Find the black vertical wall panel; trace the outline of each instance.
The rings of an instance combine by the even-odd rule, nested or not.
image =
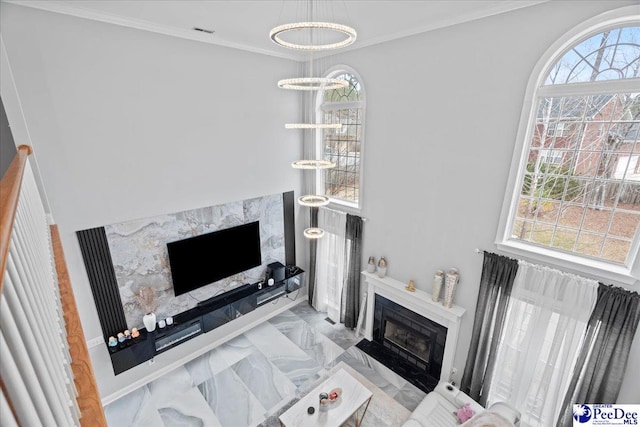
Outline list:
[[[296,265],[295,240],[295,228],[294,209],[295,205],[294,196],[294,191],[283,193],[284,221],[285,251],[285,265]]]
[[[98,313],[105,341],[111,336],[128,328],[122,304],[104,227],[76,231],[88,276],[94,300]]]

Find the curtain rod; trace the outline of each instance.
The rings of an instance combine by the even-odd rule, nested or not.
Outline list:
[[[340,213],[345,215],[348,213],[343,211],[331,208],[329,208],[325,206],[321,206],[320,208],[325,209],[332,212]],[[368,219],[362,216],[360,216],[363,221],[368,221]]]
[[[479,248],[475,248],[474,251],[478,254],[482,254],[486,252],[485,250]]]

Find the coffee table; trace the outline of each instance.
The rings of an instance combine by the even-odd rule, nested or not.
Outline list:
[[[372,397],[372,392],[350,375],[342,368],[317,387],[308,393],[279,417],[280,424],[285,427],[334,427],[346,425],[349,420],[353,418],[355,427],[360,427]],[[322,392],[328,392],[335,388],[342,388],[342,394],[338,400],[324,407],[320,407],[318,395]],[[307,410],[311,405],[315,410],[313,414],[308,414]]]

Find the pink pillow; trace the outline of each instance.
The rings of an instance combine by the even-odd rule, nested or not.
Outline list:
[[[457,417],[459,423],[463,423],[475,415],[475,411],[471,408],[470,403],[467,403],[461,407],[457,410],[455,414]]]

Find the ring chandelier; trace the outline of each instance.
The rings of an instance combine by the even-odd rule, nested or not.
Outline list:
[[[284,125],[286,129],[342,129],[343,125],[339,123],[288,123]]]
[[[283,89],[313,91],[314,90],[329,90],[345,88],[350,84],[347,80],[331,78],[311,77],[304,77],[300,78],[295,78],[285,79],[278,81],[278,87]]]
[[[328,197],[323,195],[305,195],[298,198],[298,203],[303,206],[314,207],[319,207],[329,205],[330,201]]]
[[[292,162],[292,167],[296,169],[330,169],[336,167],[336,163],[331,162],[326,160],[300,160]]]
[[[357,37],[356,31],[351,27],[340,24],[325,22],[300,22],[281,25],[276,27],[271,30],[270,35],[271,40],[283,47],[296,50],[317,51],[337,49],[346,47],[354,43]],[[287,32],[305,30],[314,30],[316,29],[327,30],[337,32],[346,35],[345,39],[336,43],[322,44],[307,44],[307,45],[288,42],[282,39],[280,36]]]
[[[304,236],[309,239],[318,239],[324,236],[325,233],[323,229],[319,228],[311,227],[304,230]]]

